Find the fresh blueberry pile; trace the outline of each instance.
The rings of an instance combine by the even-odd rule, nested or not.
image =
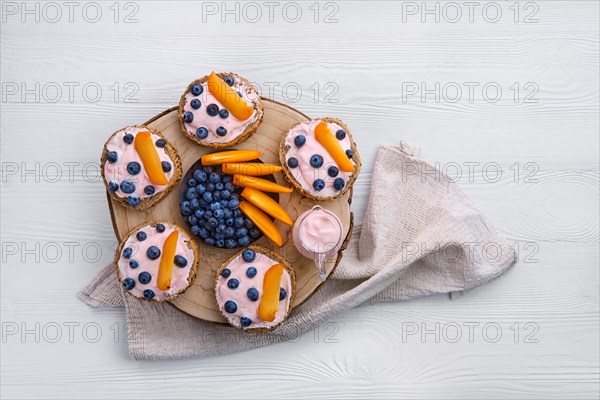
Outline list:
[[[240,198],[231,176],[223,174],[219,166],[203,166],[197,162],[187,174],[188,178],[186,182],[183,182],[180,194],[180,211],[186,221],[190,226],[192,234],[201,238],[206,244],[222,248],[230,249],[247,246],[252,242],[262,236],[262,232],[257,228],[249,218],[242,214],[239,208]]]

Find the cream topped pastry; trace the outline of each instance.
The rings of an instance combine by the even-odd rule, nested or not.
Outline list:
[[[337,198],[343,194],[350,188],[360,171],[360,161],[355,144],[346,125],[341,120],[330,118],[322,118],[296,124],[284,135],[280,147],[280,157],[285,173],[286,178],[304,195],[317,200],[324,200]]]
[[[255,88],[245,79],[233,73],[218,73],[213,73],[195,81],[190,84],[181,98],[179,108],[180,125],[183,131],[187,136],[201,145],[215,148],[232,146],[245,140],[254,133],[262,121],[263,115],[263,106],[259,95]]]
[[[199,259],[198,248],[191,238],[177,225],[167,222],[154,222],[141,225],[132,230],[118,248],[116,259],[118,276],[128,293],[136,297],[148,300],[159,301],[171,299],[184,292],[192,283],[196,275]]]
[[[105,144],[102,159],[102,174],[108,190],[112,196],[123,204],[142,210],[154,204],[162,198],[181,179],[181,163],[175,148],[158,131],[142,126],[129,126],[114,133]]]
[[[278,255],[258,246],[250,246],[227,261],[217,272],[215,287],[215,294],[217,303],[222,314],[232,326],[251,332],[265,332],[273,329],[285,320],[291,309],[295,285],[295,279],[294,272],[286,261]]]

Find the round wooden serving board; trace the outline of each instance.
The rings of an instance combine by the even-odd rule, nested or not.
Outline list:
[[[200,248],[200,264],[197,276],[192,286],[182,295],[170,302],[180,310],[202,320],[221,323],[226,323],[217,307],[213,290],[216,270],[239,249],[229,250],[206,245],[199,238],[195,238]],[[264,120],[255,134],[246,141],[234,147],[241,149],[255,149],[261,151],[261,160],[266,163],[279,164],[278,150],[282,136],[293,124],[310,119],[305,115],[288,106],[263,97],[264,109]],[[109,206],[114,229],[119,242],[134,227],[144,222],[154,220],[172,220],[185,229],[189,228],[179,212],[179,191],[176,187],[168,196],[151,209],[143,211],[138,211],[124,207],[109,198]],[[322,283],[318,275],[314,262],[300,255],[292,242],[292,228],[275,220],[284,240],[283,246],[279,248],[263,236],[254,243],[275,250],[291,263],[296,273],[296,292],[293,307],[300,305],[314,293]],[[350,209],[352,194],[351,189],[343,196],[331,201],[319,202],[303,197],[297,192],[280,194],[279,202],[293,220],[317,203],[336,214],[341,221],[347,238],[337,256],[327,260],[326,267],[329,276],[338,264],[351,235],[353,222],[353,215]],[[148,121],[145,125],[160,130],[177,150],[182,160],[183,174],[203,155],[215,150],[201,147],[186,137],[180,130],[177,107],[173,107]],[[288,186],[281,173],[274,174],[277,183]]]

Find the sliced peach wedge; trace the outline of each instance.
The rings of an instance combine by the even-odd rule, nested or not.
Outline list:
[[[240,210],[264,233],[269,239],[279,246],[282,246],[282,237],[279,231],[275,225],[267,215],[262,211],[258,208],[252,204],[246,201],[241,201],[239,205]]]
[[[225,174],[237,174],[253,176],[260,176],[273,174],[282,170],[283,167],[276,165],[272,164],[260,163],[222,163],[222,172]]]
[[[240,95],[213,71],[208,78],[207,86],[211,94],[236,118],[243,121],[251,117],[253,113],[253,108],[248,105],[246,101],[241,98]]]
[[[149,131],[142,131],[137,133],[134,143],[135,149],[139,155],[150,181],[158,185],[168,185],[169,181],[168,181],[162,168],[161,161]]]
[[[279,300],[281,283],[281,279],[283,274],[284,268],[284,264],[275,264],[268,269],[265,274],[263,284],[263,293],[258,309],[258,316],[264,321],[270,322],[274,320],[279,307]]]
[[[229,151],[224,151],[207,154],[201,157],[201,161],[203,165],[208,166],[219,165],[225,163],[232,163],[248,161],[254,160],[260,157],[261,153],[257,150],[227,150]]]
[[[239,187],[249,187],[263,191],[267,192],[282,193],[291,193],[293,189],[278,184],[271,181],[253,176],[242,175],[238,174],[233,174],[233,184]]]
[[[179,232],[175,230],[167,237],[164,243],[158,273],[157,284],[159,288],[164,291],[168,290],[170,287],[172,277],[173,267],[178,239]]]
[[[260,191],[250,187],[246,187],[241,194],[242,197],[269,215],[282,222],[288,225],[293,225],[293,222],[286,212],[277,202],[267,195]]]
[[[340,169],[345,172],[353,172],[355,168],[352,162],[348,158],[335,136],[329,128],[326,122],[320,122],[315,128],[314,133],[315,139],[321,144],[334,160]]]

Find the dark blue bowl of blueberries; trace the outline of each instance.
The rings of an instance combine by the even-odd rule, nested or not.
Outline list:
[[[203,166],[199,159],[186,173],[180,185],[179,192],[179,209],[192,235],[205,244],[220,248],[233,249],[246,247],[264,235],[239,208],[239,203],[243,200],[240,195],[242,189],[232,184],[233,176],[222,173],[220,166]],[[280,200],[277,193],[266,193],[276,201]],[[275,181],[273,175],[260,177],[268,180]],[[260,162],[260,160],[255,160],[251,162]]]

